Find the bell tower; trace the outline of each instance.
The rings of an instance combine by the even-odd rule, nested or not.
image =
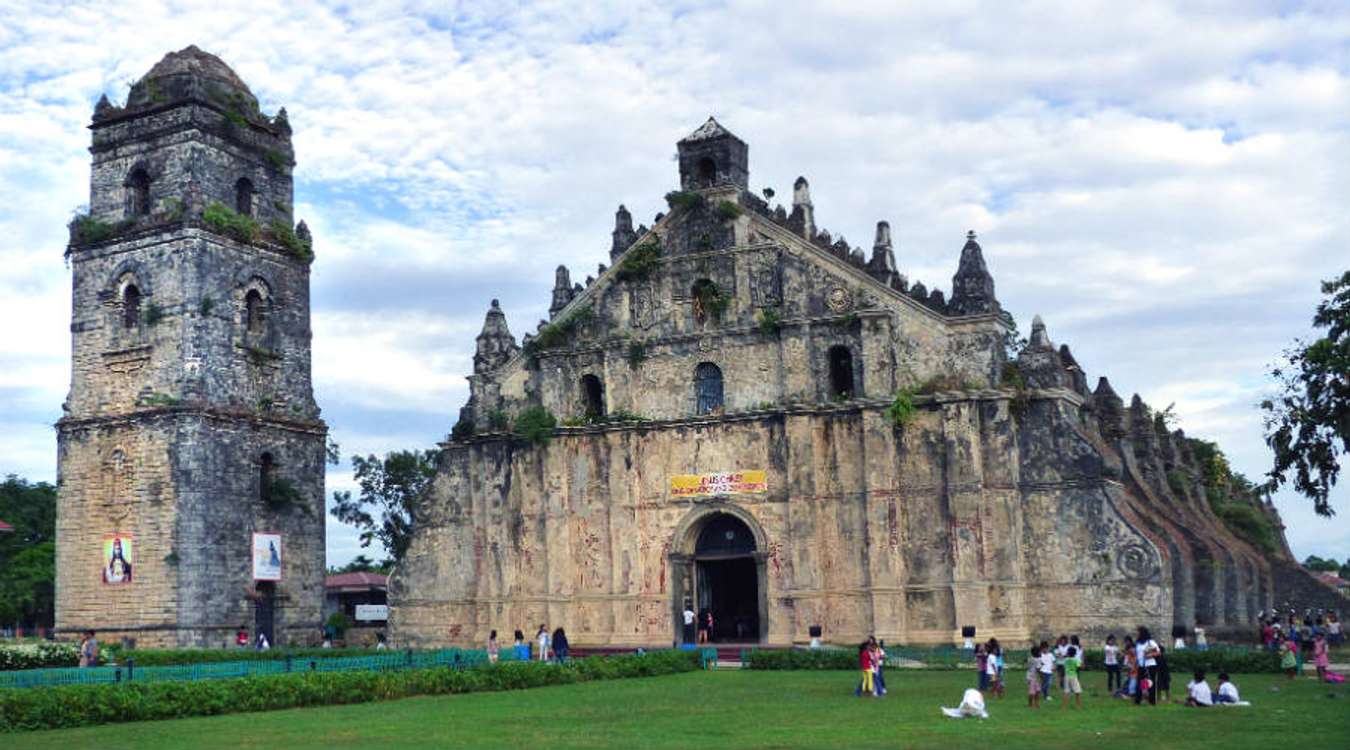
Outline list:
[[[309,284],[312,242],[305,224],[292,225],[293,150],[285,110],[266,116],[246,84],[222,60],[193,46],[166,56],[133,86],[124,107],[100,98],[93,115],[90,211],[72,220],[67,255],[73,272],[72,377],[63,417],[58,423],[57,630],[67,635],[94,629],[102,639],[134,640],[140,646],[221,645],[241,626],[277,645],[310,639],[320,626],[325,556],[324,487],[326,428],[313,398],[311,379]]]

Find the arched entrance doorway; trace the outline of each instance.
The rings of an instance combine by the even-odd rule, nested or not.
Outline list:
[[[762,532],[750,514],[737,506],[718,502],[714,507],[699,509],[688,517],[676,533],[671,558],[674,575],[673,598],[677,641],[681,640],[682,613],[687,604],[693,607],[700,620],[710,611],[714,625],[710,640],[723,643],[760,643],[767,635],[766,555]]]

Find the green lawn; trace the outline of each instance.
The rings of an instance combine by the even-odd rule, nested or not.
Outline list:
[[[1350,748],[1350,690],[1301,679],[1291,683],[1277,675],[1243,676],[1235,680],[1251,707],[1196,710],[1173,704],[1151,708],[1103,697],[1104,675],[1084,674],[1089,693],[1083,711],[1063,710],[1059,701],[1034,712],[1025,706],[1025,690],[1011,690],[1005,700],[990,699],[991,720],[951,720],[939,715],[939,704],[955,705],[974,673],[889,670],[890,695],[877,700],[852,697],[852,672],[756,672],[731,670],[579,684],[514,692],[405,699],[391,702],[107,726],[0,736],[4,747],[113,750],[245,748],[313,748],[325,750],[448,747],[497,748],[850,748],[973,748],[1054,750],[1073,748],[1149,748],[1223,750],[1282,747]]]

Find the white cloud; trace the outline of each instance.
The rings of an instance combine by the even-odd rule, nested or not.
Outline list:
[[[1138,390],[1158,407],[1175,400],[1187,431],[1218,439],[1248,475],[1260,475],[1267,461],[1255,409],[1265,363],[1308,325],[1319,280],[1345,268],[1350,173],[1340,167],[1350,149],[1350,10],[1335,5],[1242,3],[880,4],[766,3],[422,3],[174,5],[132,2],[0,5],[0,261],[0,319],[24,323],[6,328],[0,408],[17,428],[0,432],[5,468],[40,479],[54,476],[53,433],[67,379],[69,280],[60,258],[69,210],[88,199],[88,114],[101,92],[116,98],[165,52],[195,43],[224,57],[252,86],[268,110],[286,105],[295,129],[299,210],[315,231],[319,256],[314,269],[315,382],[324,412],[360,452],[379,452],[437,440],[455,419],[486,301],[500,296],[517,336],[545,314],[554,266],[566,262],[581,279],[605,261],[613,209],[622,201],[648,224],[674,183],[673,144],[711,112],[751,144],[752,183],[785,194],[798,173],[810,177],[821,224],[863,246],[881,217],[896,228],[901,266],[913,278],[947,289],[966,229],[979,230],[1002,299],[1025,327],[1038,311],[1092,373],[1107,372],[1122,393]],[[1296,552],[1350,556],[1350,539],[1282,497]],[[333,532],[335,557],[352,552],[351,536]]]

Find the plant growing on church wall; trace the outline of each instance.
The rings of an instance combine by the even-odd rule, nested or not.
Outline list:
[[[774,308],[765,308],[759,312],[758,326],[761,333],[766,336],[777,336],[781,330],[782,325],[780,312]]]
[[[512,426],[512,432],[534,446],[543,446],[549,442],[557,425],[556,417],[544,407],[539,405],[533,405],[521,411],[517,416]]]
[[[156,325],[164,319],[165,313],[162,307],[156,302],[150,299],[146,304],[142,312],[143,322],[148,326],[152,326]]]
[[[639,370],[647,358],[646,346],[641,342],[631,342],[627,348],[626,358],[630,369]]]
[[[665,199],[672,210],[682,209],[685,210],[692,210],[701,207],[704,203],[704,198],[702,194],[692,191],[672,191],[666,194]]]
[[[661,246],[658,240],[653,237],[632,248],[624,254],[616,270],[616,278],[623,281],[646,279],[654,272],[658,265]]]
[[[718,218],[725,221],[733,220],[740,217],[743,212],[739,205],[728,200],[722,200],[717,203],[715,211]]]
[[[885,410],[885,415],[897,429],[902,429],[907,425],[912,422],[917,412],[917,408],[914,403],[914,390],[907,388],[897,390],[894,400]]]
[[[242,242],[252,244],[259,236],[259,226],[252,218],[240,214],[219,202],[212,202],[205,207],[202,216],[203,221],[213,230]]]
[[[591,322],[594,318],[594,312],[592,307],[588,305],[578,309],[559,319],[544,326],[531,341],[526,344],[525,348],[526,354],[534,354],[544,350],[562,345],[578,330]]]
[[[696,281],[693,288],[693,297],[695,317],[700,320],[710,318],[720,320],[722,316],[731,305],[732,299],[729,295],[722,293],[716,283],[709,279],[704,278]]]

